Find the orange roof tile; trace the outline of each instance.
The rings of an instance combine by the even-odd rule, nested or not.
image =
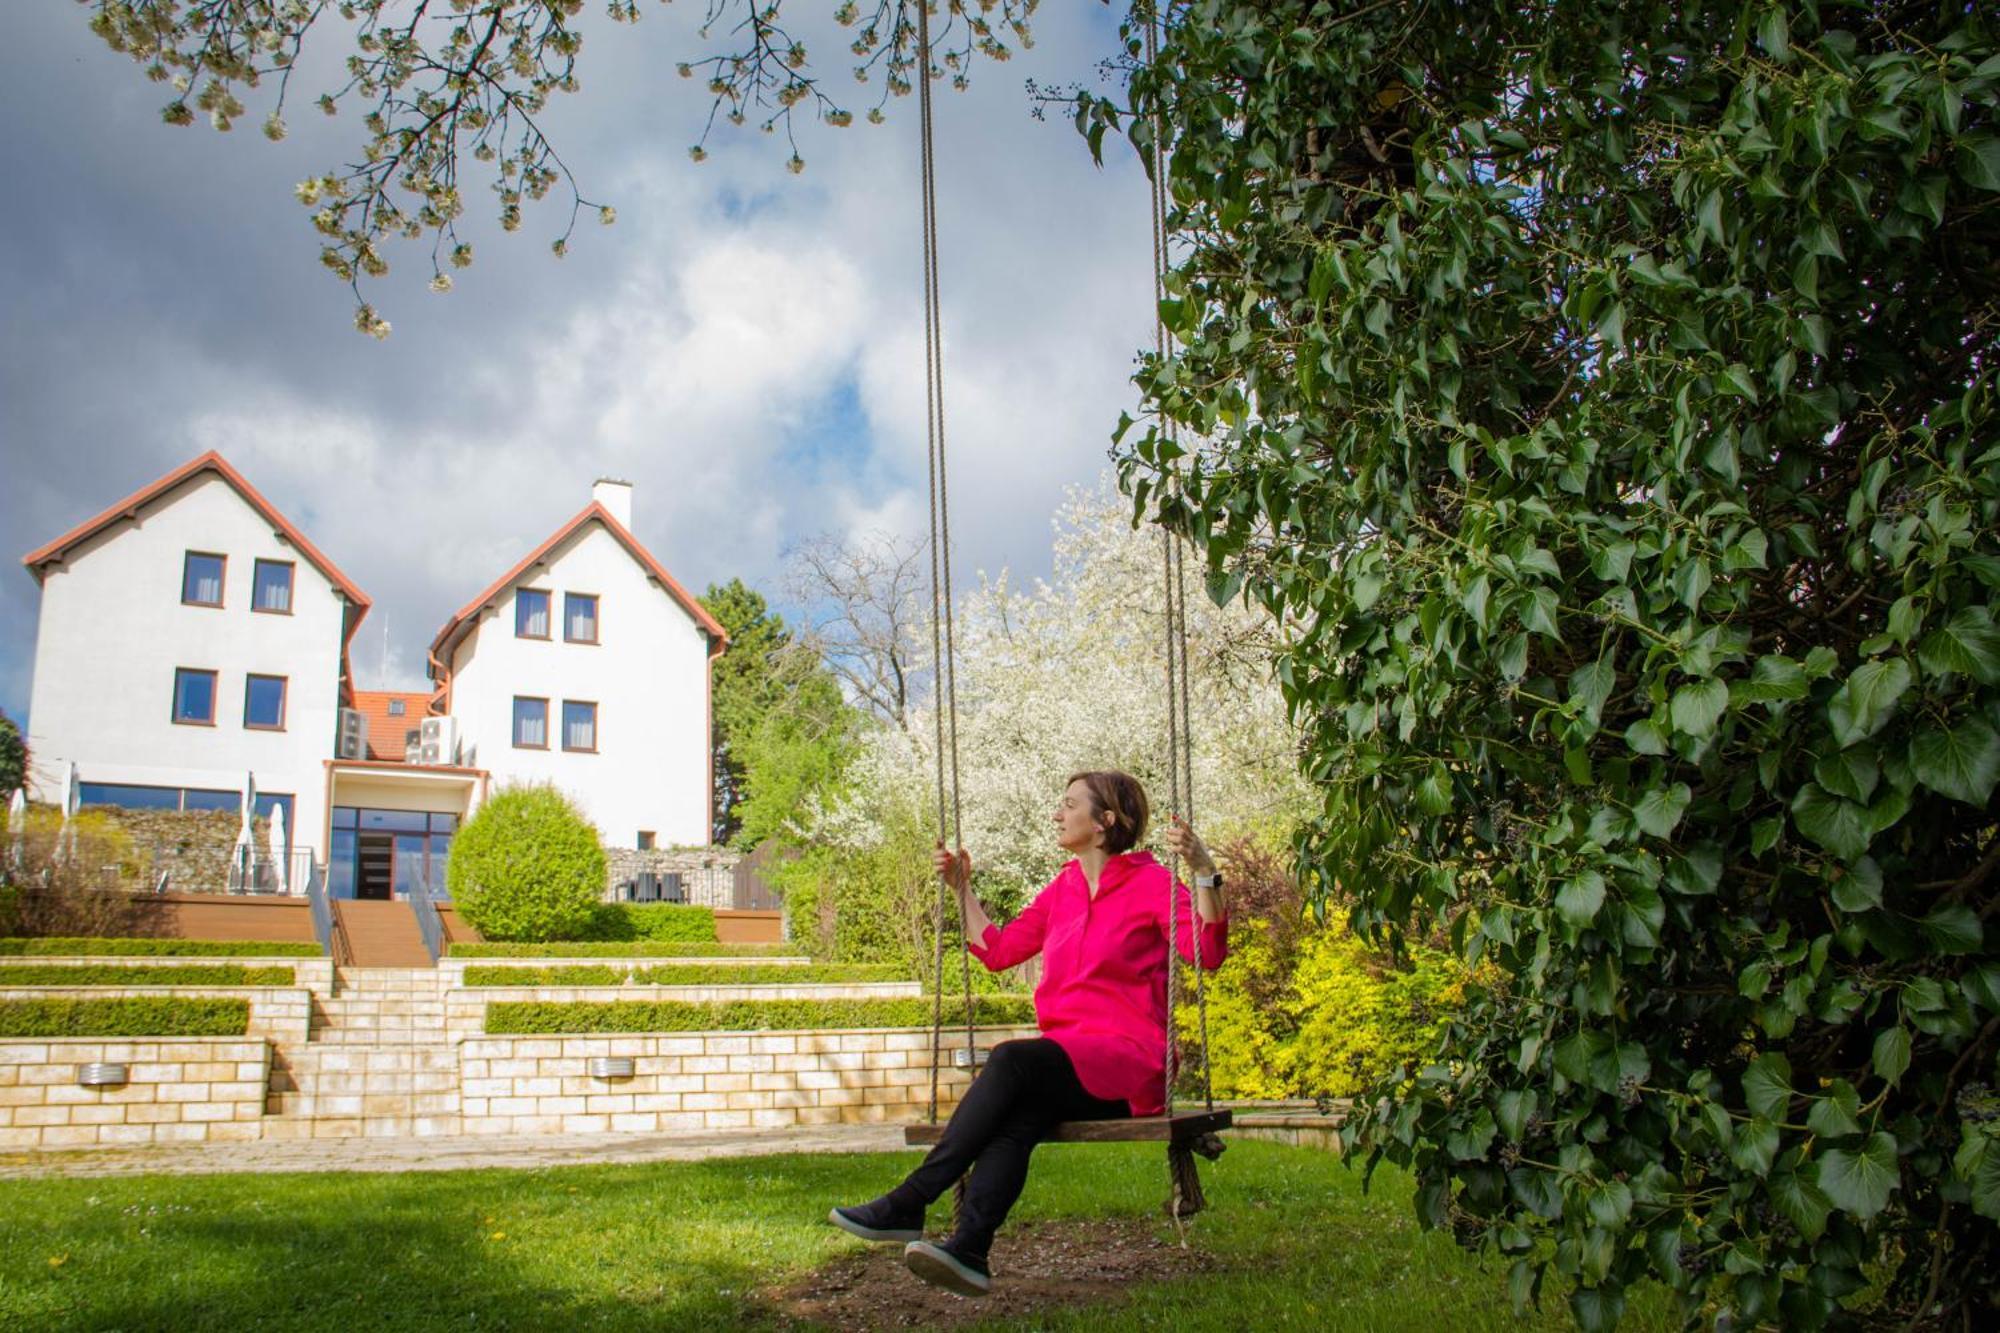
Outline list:
[[[686,591],[643,545],[599,503],[594,500],[507,572],[452,616],[432,641],[431,656],[438,662],[477,615],[564,541],[589,521],[598,521],[666,591],[711,637],[710,657],[721,654],[729,639],[723,627]]]
[[[422,718],[427,715],[431,694],[427,691],[374,691],[354,690],[352,706],[367,717],[368,758],[376,761],[403,762],[408,734],[418,729]],[[392,714],[391,707],[396,701],[402,704],[402,715]]]

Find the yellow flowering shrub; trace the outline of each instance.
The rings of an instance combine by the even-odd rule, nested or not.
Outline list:
[[[1280,926],[1266,918],[1233,922],[1230,957],[1208,982],[1209,1045],[1215,1095],[1228,1098],[1283,1099],[1354,1096],[1400,1065],[1427,1059],[1443,1022],[1463,1000],[1468,971],[1449,954],[1419,947],[1405,961],[1392,962],[1362,942],[1341,921],[1301,928],[1293,940],[1283,941]],[[1180,1008],[1176,1019],[1185,1044],[1197,1039],[1199,1018],[1193,1003]]]

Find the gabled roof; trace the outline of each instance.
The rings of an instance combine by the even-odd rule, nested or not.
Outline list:
[[[477,617],[556,549],[590,522],[597,521],[710,637],[709,656],[719,655],[729,642],[725,630],[600,502],[593,501],[449,619],[432,641],[431,656],[441,662],[467,628],[476,623]]]
[[[405,753],[407,733],[418,729],[423,718],[428,715],[430,691],[371,691],[355,689],[352,706],[366,717],[368,757],[373,760],[401,762]],[[391,704],[396,701],[403,702],[405,712],[400,716],[391,715]]]
[[[372,601],[234,468],[218,452],[209,450],[22,558],[39,585],[43,580],[46,566],[64,558],[76,545],[117,522],[136,519],[140,510],[204,472],[213,472],[229,484],[364,615]],[[358,627],[360,615],[353,620]]]

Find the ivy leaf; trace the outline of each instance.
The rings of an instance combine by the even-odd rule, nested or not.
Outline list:
[[[1581,1287],[1571,1293],[1570,1304],[1577,1326],[1586,1333],[1605,1333],[1616,1328],[1624,1313],[1625,1299],[1622,1288],[1611,1284],[1596,1287]]]
[[[1728,704],[1730,690],[1722,681],[1711,678],[1681,686],[1675,692],[1670,703],[1670,713],[1675,730],[1690,736],[1705,737],[1713,733]]]
[[[1570,879],[1558,893],[1555,900],[1556,909],[1566,923],[1578,930],[1588,926],[1595,918],[1604,903],[1606,891],[1603,876],[1595,870],[1586,869]]]
[[[1680,822],[1692,800],[1692,793],[1685,783],[1675,783],[1671,787],[1650,789],[1633,808],[1633,817],[1641,830],[1662,838],[1669,836]]]
[[[1945,955],[1960,955],[1979,952],[1983,941],[1982,923],[1978,915],[1965,905],[1950,905],[1936,909],[1922,918],[1918,924],[1933,951]]]
[[[1977,606],[1962,609],[1919,643],[1918,659],[1928,672],[1966,675],[1984,685],[2000,684],[2000,627],[1995,627],[1988,607]]]
[[[1912,682],[1908,663],[1899,657],[1866,663],[1856,669],[1828,701],[1828,713],[1835,739],[1844,747],[1871,736],[1886,723],[1896,704]]]
[[[1810,689],[1806,674],[1799,663],[1781,655],[1769,655],[1758,659],[1748,680],[1737,681],[1731,688],[1732,697],[1741,702],[1776,702],[1797,700],[1805,697]]]
[[[1768,1119],[1759,1116],[1738,1128],[1728,1144],[1728,1154],[1732,1162],[1741,1169],[1761,1177],[1769,1172],[1780,1145],[1780,1132]]]
[[[1537,1104],[1537,1095],[1532,1091],[1515,1089],[1500,1093],[1496,1101],[1495,1119],[1501,1130],[1510,1141],[1519,1142],[1525,1134],[1527,1123]]]
[[[2000,779],[2000,734],[1980,716],[1964,718],[1951,728],[1926,730],[1912,741],[1909,753],[1911,771],[1920,783],[1945,796],[1983,809]]]
[[[1861,1128],[1855,1117],[1858,1106],[1858,1097],[1853,1087],[1844,1080],[1837,1079],[1829,1095],[1813,1099],[1808,1110],[1807,1125],[1812,1132],[1824,1138],[1838,1138],[1859,1133]]]
[[[1597,660],[1573,672],[1569,678],[1570,702],[1580,706],[1583,715],[1594,727],[1600,720],[1603,707],[1615,685],[1617,672],[1608,658]]]
[[[1781,1053],[1770,1052],[1757,1056],[1747,1067],[1742,1079],[1746,1102],[1753,1114],[1774,1122],[1782,1120],[1792,1094],[1790,1064]]]
[[[1878,1132],[1869,1136],[1862,1146],[1854,1150],[1830,1149],[1819,1158],[1819,1186],[1834,1205],[1864,1221],[1875,1216],[1886,1206],[1891,1192],[1899,1184],[1899,1171],[1894,1140],[1888,1133]]]
[[[1959,175],[1968,183],[1979,189],[1990,191],[2000,191],[2000,138],[1992,135],[1976,135],[1961,140],[1958,146],[1955,162]]]
[[[1897,1084],[1910,1065],[1911,1039],[1908,1030],[1900,1026],[1882,1029],[1875,1039],[1871,1060],[1871,1065],[1876,1076],[1893,1085]]]
[[[1857,746],[1827,755],[1815,765],[1814,776],[1829,791],[1865,804],[1870,799],[1879,778],[1879,769],[1872,746]]]
[[[1792,801],[1791,810],[1794,824],[1804,836],[1844,861],[1854,862],[1865,853],[1872,835],[1868,811],[1856,804],[1829,793],[1815,783],[1806,783]]]
[[[1879,867],[1871,857],[1863,856],[1852,864],[1841,868],[1832,880],[1831,896],[1836,906],[1844,912],[1857,913],[1873,910],[1882,906],[1882,877]]]
[[[1452,809],[1453,801],[1449,777],[1441,767],[1435,767],[1418,785],[1415,798],[1418,808],[1427,815],[1438,816],[1446,814]]]
[[[1773,1205],[1780,1215],[1797,1229],[1801,1238],[1810,1244],[1816,1242],[1823,1233],[1833,1204],[1816,1180],[1817,1164],[1809,1163],[1798,1171],[1781,1172],[1770,1179],[1769,1187]]]

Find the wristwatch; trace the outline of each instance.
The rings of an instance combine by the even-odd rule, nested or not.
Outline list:
[[[1194,879],[1194,886],[1198,889],[1214,890],[1223,887],[1223,876],[1219,871],[1210,875],[1196,875]]]

